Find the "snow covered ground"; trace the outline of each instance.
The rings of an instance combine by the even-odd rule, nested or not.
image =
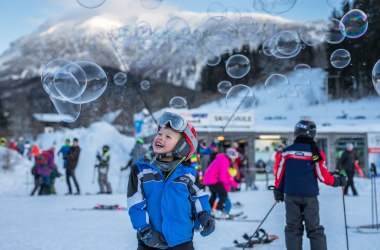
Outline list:
[[[0,249],[4,250],[63,249],[136,249],[137,244],[135,231],[133,231],[127,211],[73,211],[72,208],[91,208],[99,203],[106,204],[119,204],[126,207],[126,193],[110,195],[98,195],[64,196],[62,190],[55,196],[43,196],[31,197],[25,194],[17,196],[11,195],[1,196],[0,216]],[[319,197],[321,222],[325,229],[329,249],[346,249],[346,243],[341,190],[320,184],[321,193]],[[245,232],[249,233],[257,227],[258,223],[250,222],[217,221],[215,232],[208,237],[200,237],[199,232],[195,232],[194,243],[196,249],[221,249],[221,247],[231,246],[234,239],[242,240],[241,235]],[[351,226],[370,224],[371,218],[370,179],[355,179],[360,197],[346,196],[347,223]],[[262,219],[274,203],[272,192],[264,189],[265,183],[259,182],[259,191],[243,191],[230,194],[233,202],[239,201],[244,204],[243,211],[253,219]],[[280,239],[268,245],[260,247],[262,249],[285,249],[284,233],[285,217],[284,203],[278,203],[263,225],[268,232],[279,235]],[[350,250],[361,249],[372,250],[379,249],[380,239],[379,234],[359,234],[355,229],[349,229],[348,233]],[[308,239],[304,237],[303,249],[310,249]],[[58,181],[57,186],[59,190],[65,183]],[[127,178],[126,174],[123,178]]]

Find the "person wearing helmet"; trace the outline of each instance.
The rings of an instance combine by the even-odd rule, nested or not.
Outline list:
[[[137,138],[134,146],[130,153],[130,159],[125,167],[123,167],[119,170],[123,171],[131,167],[136,162],[141,158],[144,157],[144,156],[147,151],[147,150],[144,145],[144,140],[141,138]]]
[[[98,182],[100,189],[100,191],[96,194],[112,194],[111,184],[108,180],[109,163],[110,159],[110,148],[108,145],[104,145],[102,149],[102,154],[99,154],[99,151],[97,155],[98,164],[94,166],[96,167],[94,168],[98,168]]]
[[[310,240],[310,249],[327,250],[326,238],[323,227],[320,223],[319,216],[319,205],[317,197],[319,195],[318,180],[328,185],[336,187],[341,186],[345,186],[346,180],[344,176],[335,176],[330,174],[325,165],[325,153],[319,149],[314,139],[316,134],[316,126],[314,122],[307,120],[301,120],[295,126],[294,134],[295,138],[294,143],[284,149],[279,159],[274,166],[275,180],[274,198],[277,202],[285,200],[286,220],[285,233],[286,249],[302,249],[302,237],[304,229],[303,221],[306,227],[307,236]]]
[[[236,149],[232,148],[228,148],[225,154],[223,153],[217,154],[215,158],[211,163],[204,174],[203,183],[208,186],[211,192],[211,195],[209,201],[211,207],[218,197],[218,201],[214,213],[214,217],[218,219],[228,219],[230,216],[225,206],[228,199],[228,193],[232,187],[238,188],[238,184],[234,180],[234,179],[229,170],[231,165],[233,165],[235,160],[239,155]]]
[[[344,189],[344,195],[347,195],[349,187],[351,187],[352,192],[354,196],[355,196],[359,195],[355,187],[354,182],[355,167],[358,163],[358,158],[354,149],[354,147],[352,143],[347,143],[346,145],[346,149],[342,154],[337,164],[337,169],[344,172],[348,179],[347,184]]]
[[[194,249],[192,240],[193,236],[194,220],[198,219],[203,229],[200,234],[205,237],[215,230],[215,222],[210,213],[210,207],[208,201],[208,195],[204,192],[204,188],[197,178],[196,170],[186,162],[197,149],[197,134],[192,125],[177,114],[166,112],[160,117],[158,131],[149,150],[144,157],[133,164],[128,185],[127,201],[130,218],[133,228],[137,230],[139,250],[158,248],[159,249],[179,249],[190,250]]]
[[[59,157],[62,152],[63,164],[63,168],[66,169],[67,163],[67,155],[71,147],[70,143],[70,139],[67,138],[65,141],[65,143],[59,150],[57,154]]]

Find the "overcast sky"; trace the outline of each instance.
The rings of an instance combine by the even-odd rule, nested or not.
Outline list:
[[[0,53],[9,47],[10,43],[20,37],[29,34],[45,21],[60,16],[65,13],[74,12],[80,15],[81,13],[86,14],[90,12],[101,12],[107,10],[109,13],[112,8],[119,12],[123,11],[127,16],[129,11],[133,11],[133,7],[141,4],[139,0],[105,0],[105,3],[97,9],[87,9],[79,5],[76,0],[4,0],[0,2],[1,17],[0,28]],[[169,5],[180,10],[185,10],[199,12],[207,12],[208,7],[214,3],[219,3],[226,7],[240,11],[245,11],[256,12],[252,4],[254,0],[185,0],[163,0],[163,5],[156,9],[146,11],[154,11],[159,15],[160,11],[165,5]],[[294,20],[310,21],[320,19],[327,19],[332,11],[332,7],[327,4],[327,1],[334,2],[334,0],[298,0],[292,9],[285,13],[279,16]],[[96,2],[100,0],[77,0],[80,1],[89,2],[94,1]],[[153,0],[144,0],[147,1],[155,1]],[[288,0],[291,2],[296,0]]]

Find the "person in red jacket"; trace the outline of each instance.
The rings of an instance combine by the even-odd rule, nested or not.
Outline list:
[[[316,126],[314,122],[307,120],[301,120],[296,124],[294,132],[295,139],[294,143],[284,149],[279,160],[277,160],[274,167],[275,181],[274,197],[277,202],[285,200],[286,218],[285,234],[286,248],[290,250],[298,249],[302,249],[302,237],[305,223],[307,236],[310,240],[310,245],[312,250],[327,250],[326,238],[323,227],[320,223],[319,216],[319,205],[317,197],[319,194],[318,180],[328,185],[336,187],[341,186],[345,186],[346,180],[344,176],[334,176],[329,173],[325,165],[325,156],[324,152],[319,150],[314,140],[316,133]]]
[[[238,152],[233,148],[228,148],[225,154],[221,153],[216,155],[215,159],[211,163],[204,174],[203,179],[203,184],[208,186],[211,192],[211,195],[209,201],[211,208],[218,196],[218,202],[214,214],[215,218],[227,218],[230,216],[225,211],[225,203],[228,197],[228,193],[232,187],[238,188],[238,184],[234,180],[229,171],[230,166],[233,165],[234,160],[238,157]]]

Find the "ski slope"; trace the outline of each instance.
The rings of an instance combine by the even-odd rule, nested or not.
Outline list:
[[[106,249],[137,249],[136,235],[129,220],[128,211],[72,211],[71,208],[90,208],[99,203],[106,204],[119,204],[126,207],[126,194],[98,195],[65,196],[60,190],[57,196],[43,196],[31,197],[26,194],[0,196],[0,214],[0,249],[5,250],[50,250],[70,249],[74,250],[85,249],[101,250]],[[341,189],[329,187],[320,183],[321,193],[319,197],[321,224],[324,225],[327,238],[328,249],[346,249],[346,243]],[[208,237],[201,237],[199,232],[195,232],[194,241],[195,249],[206,249],[217,250],[223,247],[231,246],[234,239],[242,240],[241,235],[246,232],[250,234],[260,223],[250,222],[216,221],[216,231]],[[347,222],[349,226],[356,226],[371,223],[371,201],[370,197],[371,183],[369,179],[355,179],[360,197],[346,196]],[[257,219],[263,218],[274,202],[272,192],[265,189],[265,182],[258,182],[259,190],[231,193],[231,198],[233,202],[239,201],[244,204],[243,210],[250,218]],[[278,203],[263,225],[267,232],[279,235],[280,239],[268,245],[263,246],[259,249],[285,249],[284,231],[285,219],[285,209],[283,203]],[[373,250],[379,249],[380,239],[380,232],[376,234],[360,234],[354,229],[349,229],[348,233],[350,250],[360,249]],[[310,249],[308,240],[304,235],[303,249]],[[58,181],[57,188],[65,184]],[[126,172],[122,178],[127,178]]]

